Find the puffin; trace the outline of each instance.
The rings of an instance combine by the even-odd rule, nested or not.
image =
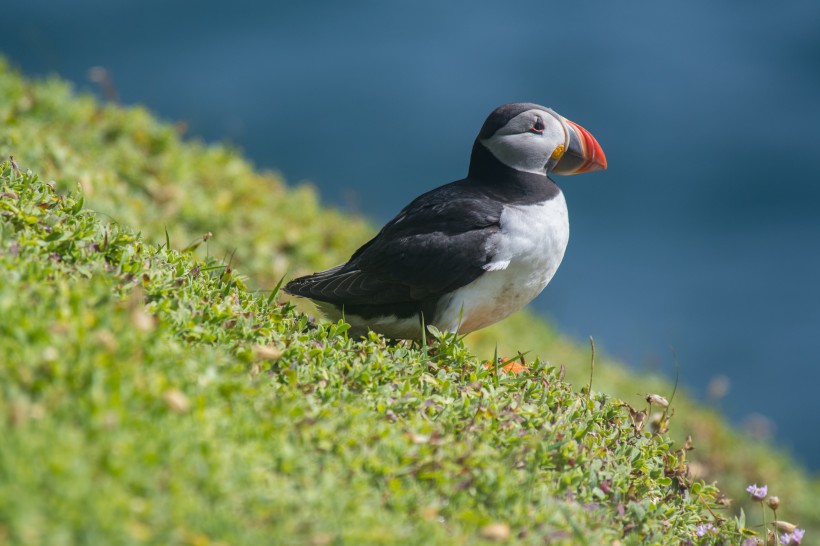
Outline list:
[[[533,103],[507,103],[493,110],[485,120],[473,144],[467,176],[424,193],[408,204],[371,239],[354,252],[348,261],[324,271],[293,279],[284,286],[285,293],[311,300],[330,321],[342,319],[350,325],[349,335],[365,335],[371,330],[393,339],[424,340],[428,326],[465,335],[500,321],[532,301],[550,283],[564,256],[569,237],[568,211],[564,195],[550,175],[572,175],[606,169],[606,158],[600,145],[587,130],[549,108]]]

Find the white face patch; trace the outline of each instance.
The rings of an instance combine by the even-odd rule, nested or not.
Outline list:
[[[502,163],[516,170],[538,174],[546,175],[546,166],[558,146],[568,146],[568,132],[563,122],[554,112],[537,109],[533,109],[524,112],[513,118],[489,138],[481,141],[484,146]],[[532,130],[539,117],[543,123],[544,127],[542,132],[536,132]]]

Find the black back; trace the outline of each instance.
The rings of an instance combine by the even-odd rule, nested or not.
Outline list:
[[[511,118],[529,109],[542,107],[529,103],[515,103],[497,108],[486,120],[473,146],[468,177],[424,193],[409,204],[372,239],[356,251],[348,262],[329,270],[293,280],[285,286],[285,292],[337,305],[347,313],[365,318],[388,315],[404,318],[424,314],[430,321],[441,297],[473,281],[483,273],[494,252],[491,242],[500,229],[501,214],[505,206],[537,204],[559,194],[559,188],[545,176],[515,170],[499,162],[480,141],[491,136]]]

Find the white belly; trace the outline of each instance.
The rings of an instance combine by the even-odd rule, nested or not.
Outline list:
[[[491,253],[491,262],[485,268],[486,272],[473,282],[455,291],[452,296],[439,304],[433,324],[440,329],[468,333],[499,321],[526,305],[542,291],[553,277],[563,258],[569,236],[568,212],[563,194],[559,193],[555,198],[541,204],[522,206],[506,206],[501,216],[500,232],[488,242],[488,249]]]

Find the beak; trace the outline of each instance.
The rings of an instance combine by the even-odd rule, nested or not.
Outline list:
[[[568,129],[569,139],[569,144],[563,155],[554,167],[551,172],[562,175],[570,175],[606,169],[607,165],[606,158],[602,149],[593,136],[585,129],[579,125],[563,117]]]

